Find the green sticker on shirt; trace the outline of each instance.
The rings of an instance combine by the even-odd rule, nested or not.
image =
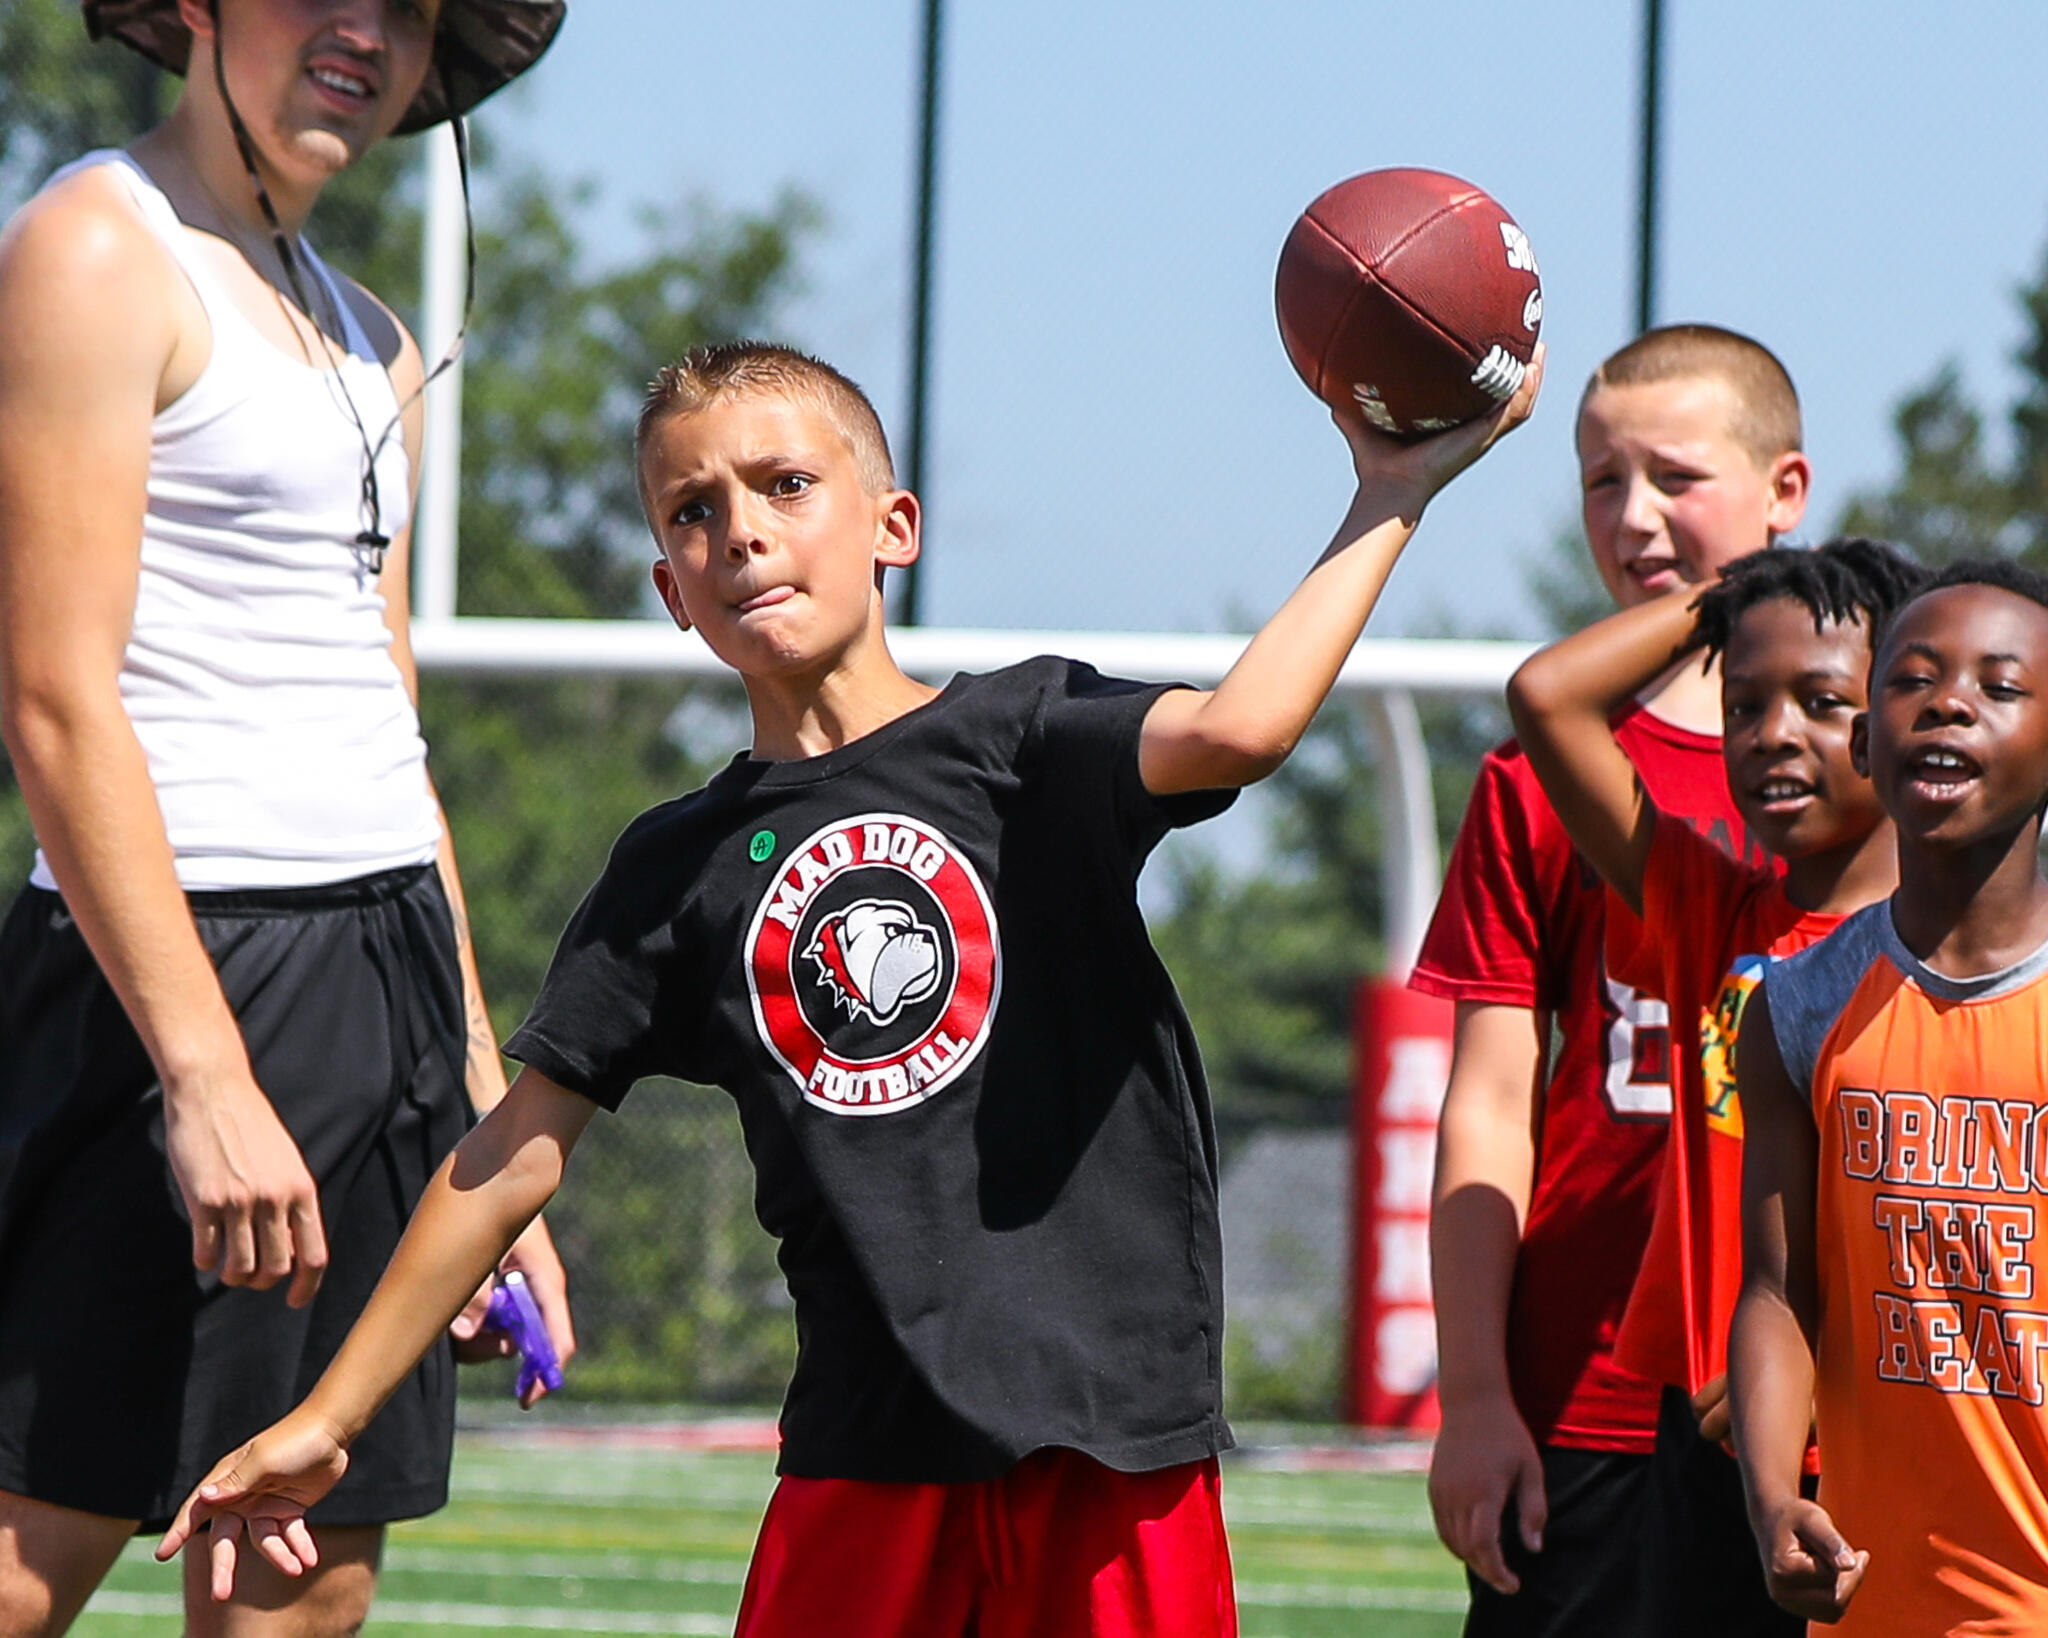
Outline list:
[[[772,831],[763,829],[755,833],[751,839],[749,846],[749,856],[752,861],[758,863],[768,860],[774,852],[776,845],[776,837]]]

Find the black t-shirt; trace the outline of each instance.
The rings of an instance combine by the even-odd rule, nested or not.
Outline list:
[[[782,1472],[801,1476],[948,1482],[994,1477],[1036,1447],[1071,1446],[1125,1471],[1166,1467],[1230,1447],[1220,1402],[1221,1296],[1216,1150],[1209,1098],[1189,1026],[1135,902],[1139,868],[1168,828],[1220,812],[1228,793],[1155,799],[1138,774],[1140,725],[1162,689],[1104,678],[1080,663],[1044,657],[990,675],[959,678],[937,698],[836,752],[779,764],[737,759],[701,790],[636,819],[565,933],[538,1001],[506,1051],[562,1085],[615,1109],[637,1078],[658,1073],[725,1088],[736,1100],[757,1178],[756,1212],[773,1236],[795,1305],[799,1356],[782,1415]]]

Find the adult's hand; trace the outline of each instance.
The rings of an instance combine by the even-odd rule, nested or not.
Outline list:
[[[225,1285],[269,1289],[289,1277],[288,1302],[299,1308],[311,1300],[324,1274],[329,1256],[315,1183],[297,1147],[267,1098],[245,1068],[204,1086],[165,1090],[167,1155],[191,1221],[193,1262],[201,1270],[217,1269]]]
[[[1428,1492],[1438,1535],[1448,1548],[1494,1589],[1508,1596],[1520,1591],[1520,1581],[1504,1560],[1502,1538],[1504,1511],[1510,1498],[1514,1499],[1522,1544],[1531,1552],[1540,1552],[1547,1515],[1547,1498],[1539,1449],[1510,1399],[1491,1398],[1453,1412],[1447,1406],[1430,1466]]]
[[[544,1219],[535,1217],[500,1264],[500,1272],[521,1272],[539,1309],[560,1364],[565,1365],[578,1349],[567,1294],[566,1274]],[[484,1323],[496,1278],[488,1279],[449,1327],[460,1360],[473,1361],[509,1356],[515,1349],[510,1337]],[[537,1379],[520,1403],[527,1409],[548,1391]]]

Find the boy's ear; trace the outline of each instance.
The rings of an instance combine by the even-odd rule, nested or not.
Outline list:
[[[1804,515],[1811,488],[1811,464],[1803,452],[1794,450],[1782,453],[1773,460],[1768,471],[1770,499],[1767,508],[1767,525],[1773,537],[1788,534],[1797,528]]]
[[[909,490],[891,490],[877,498],[882,509],[878,519],[875,558],[878,568],[906,567],[917,559],[921,550],[921,509],[917,497]]]
[[[664,557],[658,557],[651,566],[651,578],[659,596],[674,622],[681,631],[688,632],[694,628],[682,602],[671,568]]]
[[[1867,780],[1871,777],[1869,754],[1869,713],[1865,711],[1856,714],[1852,720],[1850,740],[1850,753],[1852,765],[1859,776]]]

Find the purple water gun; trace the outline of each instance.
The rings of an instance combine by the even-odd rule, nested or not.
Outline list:
[[[549,1392],[560,1391],[564,1378],[555,1350],[534,1297],[522,1273],[510,1271],[501,1275],[490,1299],[485,1324],[508,1335],[519,1351],[521,1361],[515,1386],[515,1395],[523,1401],[537,1379]]]

